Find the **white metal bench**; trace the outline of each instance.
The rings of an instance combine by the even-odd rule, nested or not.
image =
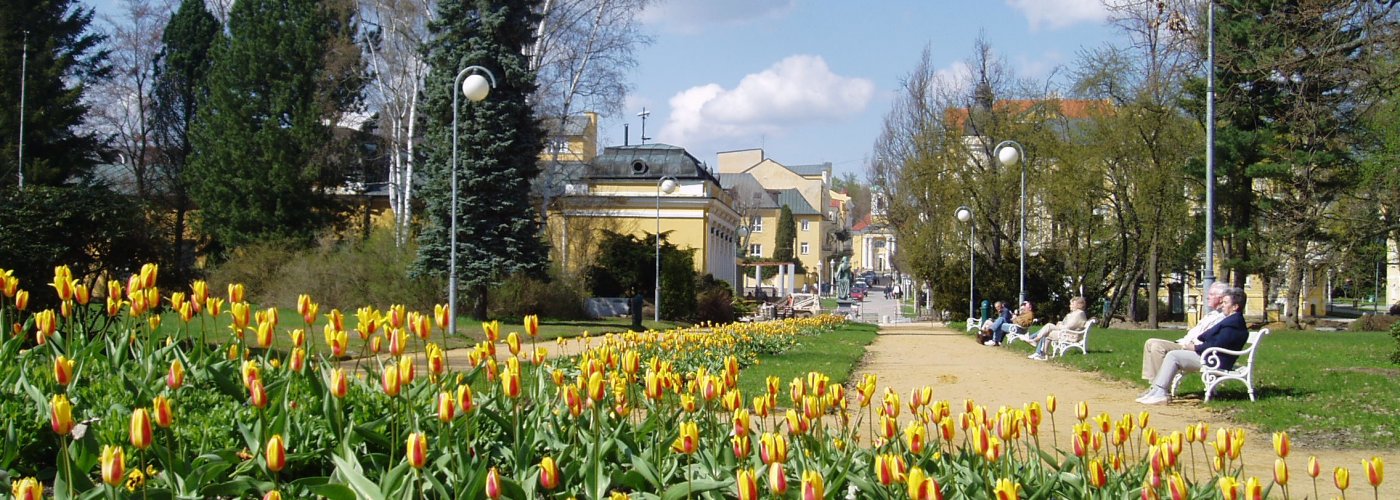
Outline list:
[[[1051,344],[1051,357],[1063,356],[1070,348],[1076,348],[1080,350],[1082,354],[1087,354],[1087,340],[1092,326],[1096,320],[1089,319],[1081,330],[1067,330],[1066,333],[1072,334],[1075,340],[1072,341],[1064,338],[1053,340]]]
[[[1237,351],[1214,347],[1206,349],[1202,354],[1202,367],[1200,371],[1202,381],[1205,385],[1204,401],[1209,402],[1214,389],[1223,382],[1230,380],[1245,382],[1251,402],[1255,400],[1252,371],[1254,366],[1253,362],[1260,342],[1270,333],[1269,329],[1265,328],[1257,331],[1251,331],[1247,342],[1242,350]],[[1224,370],[1219,368],[1222,361],[1221,353],[1238,356],[1232,369]],[[1180,372],[1174,377],[1170,392],[1174,397],[1179,384],[1184,375]]]
[[[968,332],[980,329],[981,326],[984,322],[984,320],[979,318],[969,318],[966,323],[965,328],[965,332]]]

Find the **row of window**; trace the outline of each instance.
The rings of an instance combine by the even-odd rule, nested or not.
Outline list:
[[[763,218],[755,216],[751,218],[749,225],[750,231],[756,233],[763,232]],[[799,223],[801,231],[810,231],[810,220],[804,220]]]
[[[750,244],[749,251],[749,255],[753,257],[761,257],[763,253],[761,244]],[[806,241],[799,244],[799,255],[810,255],[810,245]]]

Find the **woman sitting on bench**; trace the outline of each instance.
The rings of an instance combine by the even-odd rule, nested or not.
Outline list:
[[[1028,358],[1042,361],[1047,359],[1045,355],[1045,350],[1050,342],[1061,340],[1076,340],[1077,333],[1072,333],[1083,329],[1087,322],[1087,316],[1085,312],[1086,300],[1082,297],[1074,297],[1069,304],[1071,310],[1060,323],[1048,324],[1040,329],[1034,336],[1027,338],[1028,343],[1036,344],[1036,351]]]

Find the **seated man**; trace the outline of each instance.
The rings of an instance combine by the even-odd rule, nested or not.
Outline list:
[[[978,343],[990,342],[993,337],[993,333],[1000,330],[1004,324],[1011,320],[1011,313],[1005,306],[1004,301],[996,301],[993,305],[993,316],[989,317],[984,317],[984,321],[979,330],[978,339]]]
[[[1208,311],[1186,335],[1175,341],[1163,339],[1150,339],[1145,342],[1143,350],[1142,378],[1149,381],[1154,380],[1168,352],[1179,350],[1190,350],[1200,343],[1198,339],[1200,335],[1220,322],[1225,316],[1219,309],[1221,304],[1222,296],[1231,288],[1223,282],[1214,282],[1207,291],[1206,303]]]
[[[1140,403],[1154,405],[1167,404],[1171,399],[1168,388],[1179,371],[1199,371],[1203,365],[1200,354],[1209,348],[1216,347],[1237,351],[1243,348],[1250,335],[1242,315],[1246,299],[1243,289],[1231,288],[1221,298],[1221,310],[1225,317],[1213,327],[1200,335],[1199,342],[1193,350],[1174,350],[1167,354],[1147,393],[1136,400]],[[1220,353],[1220,368],[1227,369],[1232,368],[1237,356]]]
[[[995,325],[991,332],[992,338],[983,343],[984,345],[991,346],[999,346],[1007,334],[1012,330],[1012,326],[1020,327],[1023,332],[1027,331],[1034,321],[1033,306],[1029,301],[1023,301],[1015,317],[1011,319],[1009,323],[1002,320],[1000,325]]]
[[[1061,322],[1044,326],[1034,335],[1028,338],[1027,342],[1036,344],[1036,351],[1028,357],[1032,359],[1043,361],[1047,359],[1045,355],[1045,349],[1050,342],[1060,340],[1077,341],[1077,333],[1070,333],[1083,329],[1087,322],[1087,316],[1085,312],[1086,300],[1082,297],[1075,297],[1069,301],[1070,311]]]

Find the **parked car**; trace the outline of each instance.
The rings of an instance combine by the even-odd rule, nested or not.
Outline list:
[[[870,287],[863,282],[858,280],[856,284],[852,286],[850,297],[855,300],[863,301],[867,294]]]

